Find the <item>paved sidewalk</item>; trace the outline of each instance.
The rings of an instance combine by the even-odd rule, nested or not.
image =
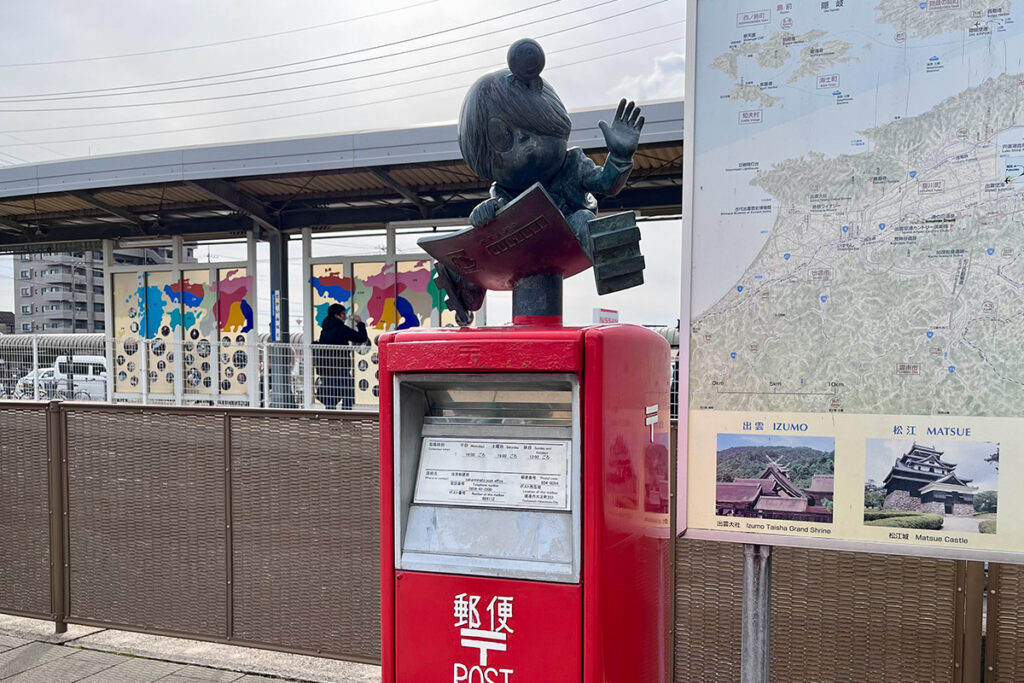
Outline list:
[[[312,683],[380,683],[380,667],[337,660],[113,630],[73,626],[64,634],[56,635],[50,622],[0,615],[0,683],[197,683],[203,681],[238,683],[297,681]]]
[[[197,683],[201,681],[215,682],[254,683],[258,681],[274,681],[278,679],[235,672],[82,649],[67,645],[22,640],[8,636],[0,636],[0,681],[7,683],[147,683],[158,681],[165,683]]]

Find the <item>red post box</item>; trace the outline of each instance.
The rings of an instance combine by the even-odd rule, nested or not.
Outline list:
[[[670,551],[669,350],[664,338],[640,326],[609,325],[582,328],[530,327],[406,331],[385,335],[380,341],[382,682],[386,683],[666,683],[669,679]]]

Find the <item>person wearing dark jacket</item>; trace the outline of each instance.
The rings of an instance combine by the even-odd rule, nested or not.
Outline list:
[[[333,409],[340,404],[342,409],[348,409],[353,405],[355,398],[351,351],[340,349],[319,349],[320,360],[316,368],[320,378],[320,389],[318,397],[327,409]],[[340,304],[334,303],[328,309],[328,313],[322,324],[319,340],[319,344],[342,346],[352,344],[365,344],[369,342],[365,324],[358,315],[352,315],[351,320],[355,325],[355,330],[346,323],[346,308]]]

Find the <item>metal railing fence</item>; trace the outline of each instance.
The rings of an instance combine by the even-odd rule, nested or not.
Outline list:
[[[225,336],[217,341],[202,339],[180,342],[157,339],[105,338],[101,335],[0,335],[0,400],[37,401],[67,400],[130,404],[195,406],[202,405],[315,410],[378,410],[377,355],[375,346],[334,346],[299,342],[275,343],[253,335]],[[678,418],[678,357],[674,354],[671,360],[671,418]]]
[[[19,335],[6,337],[0,347],[0,400],[33,401],[69,400],[93,402],[191,406],[202,405],[318,410],[377,410],[376,357],[374,347],[269,342],[245,337],[177,342],[160,339],[103,338],[97,335]]]

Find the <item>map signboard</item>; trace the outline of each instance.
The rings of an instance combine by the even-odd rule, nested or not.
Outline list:
[[[833,0],[763,3],[752,0],[698,0],[689,4],[687,60],[685,195],[692,266],[683,319],[690,319],[686,528],[687,536],[1024,562],[1024,503],[998,493],[1023,480],[1024,416],[1024,62],[1024,9],[1004,0]]]

